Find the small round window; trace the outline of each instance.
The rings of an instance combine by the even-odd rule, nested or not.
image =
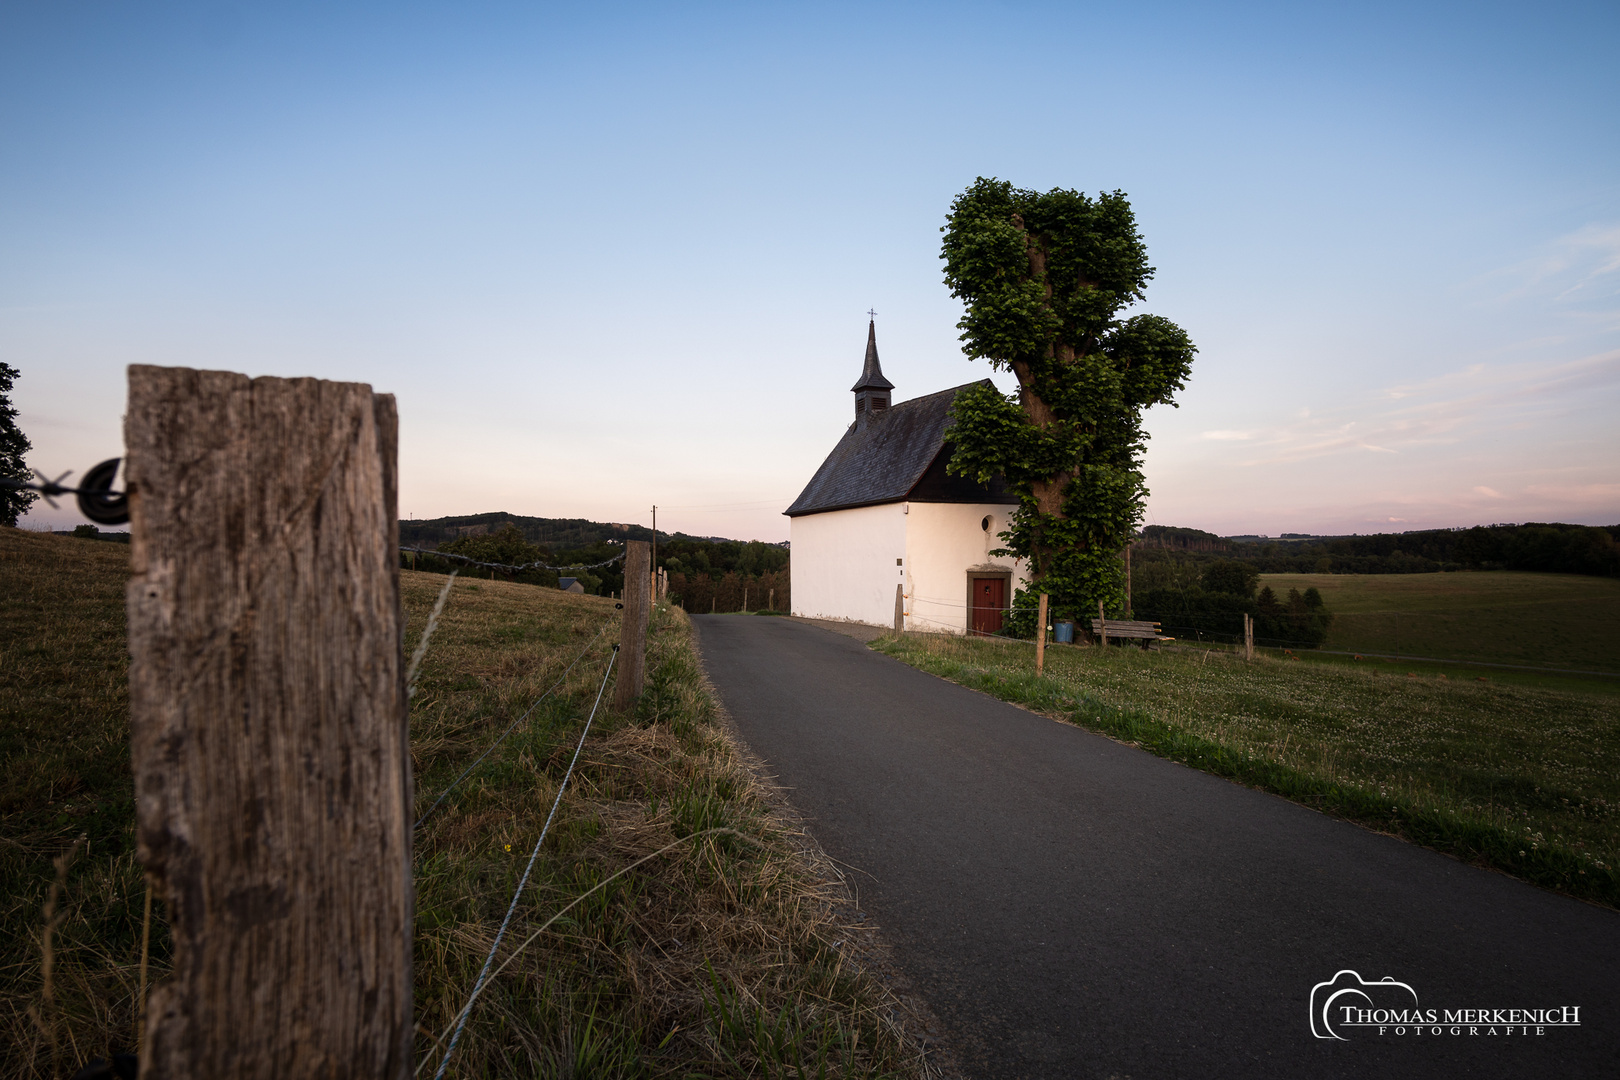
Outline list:
[[[982,531],[989,532],[992,525],[992,518],[988,515],[983,518],[981,524]]]

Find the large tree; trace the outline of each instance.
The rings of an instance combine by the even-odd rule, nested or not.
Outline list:
[[[31,447],[31,442],[16,424],[17,412],[10,401],[11,389],[20,372],[0,361],[0,478],[17,481],[27,481],[33,476],[23,461]],[[0,486],[0,525],[16,527],[18,519],[38,497],[35,492]]]
[[[1142,410],[1154,404],[1171,404],[1187,378],[1195,349],[1184,330],[1167,320],[1147,313],[1120,320],[1121,311],[1142,299],[1153,270],[1124,193],[1088,195],[1063,188],[1041,193],[981,177],[953,202],[942,242],[946,284],[967,309],[958,325],[966,353],[1016,375],[1020,391],[1012,398],[986,385],[959,394],[953,407],[951,471],[983,482],[1001,473],[1020,500],[1002,551],[1028,560],[1035,588],[1019,593],[1020,607],[1037,591],[1049,592],[1060,611],[1093,613],[1100,599],[1114,615],[1125,607],[1120,555],[1141,517],[1144,495]]]

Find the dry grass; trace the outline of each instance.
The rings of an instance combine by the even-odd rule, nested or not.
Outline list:
[[[921,1062],[898,1033],[895,1001],[845,959],[861,931],[838,920],[836,879],[815,869],[725,735],[697,663],[684,614],[660,608],[650,644],[648,689],[634,718],[599,714],[502,953],[533,937],[483,996],[453,1061],[453,1075],[754,1076],[902,1075],[921,1071]],[[558,697],[537,709],[425,824],[418,839],[418,978],[423,1076],[438,1062],[430,1051],[471,988],[556,790],[606,666],[612,633],[591,637],[615,613],[610,602],[483,581],[457,585],[424,668],[412,729],[423,810],[441,787],[531,703],[583,648],[587,652]],[[417,623],[440,579],[406,581],[406,599]],[[534,938],[535,931],[581,896],[583,900]]]
[[[818,869],[788,824],[776,817],[716,720],[683,615],[661,610],[650,649],[648,690],[635,717],[599,716],[501,955],[509,964],[486,991],[458,1048],[451,1076],[922,1076],[927,1070],[899,1031],[897,1002],[845,957],[863,932],[840,923],[836,876]],[[144,888],[133,852],[123,608],[127,547],[0,528],[0,872],[5,882],[0,980],[0,1060],[8,1077],[60,1077],[88,1059],[134,1048]],[[585,650],[564,684],[462,783],[417,833],[416,983],[422,1076],[438,1063],[429,1051],[469,992],[571,754],[616,634],[613,602],[504,583],[459,579],[424,664],[411,718],[419,813]],[[403,581],[412,647],[444,578],[407,572]],[[152,983],[167,974],[168,945],[160,902],[152,917]]]
[[[0,934],[0,1054],[10,1075],[29,1077],[65,1074],[67,1065],[132,1046],[145,885],[133,852],[133,809],[128,742],[123,586],[127,573],[127,546],[0,528],[0,882]],[[160,924],[154,938],[153,977],[167,971],[167,941]]]

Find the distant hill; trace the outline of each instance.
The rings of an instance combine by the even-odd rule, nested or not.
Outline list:
[[[652,540],[652,529],[640,524],[594,522],[586,519],[556,519],[493,512],[468,516],[400,520],[401,544],[430,548],[459,538],[490,535],[509,523],[516,527],[526,541],[558,551],[590,548],[609,541]],[[660,529],[658,536],[660,546],[677,540],[703,544],[745,544],[750,542],[716,536],[699,536]],[[788,548],[787,541],[768,546]]]
[[[503,512],[492,512],[477,515],[419,520],[400,520],[401,543],[407,546],[433,547],[459,538],[488,535],[499,530],[506,522],[514,525],[528,542],[558,550],[566,550],[592,547],[608,541],[652,540],[652,530],[645,525],[595,522],[585,519],[557,519],[516,515]],[[660,544],[675,539],[714,543],[744,543],[727,537],[696,536],[659,530]]]
[[[1231,538],[1223,538],[1203,530],[1155,525],[1148,525],[1141,530],[1140,537],[1134,546],[1138,548],[1162,548],[1170,550],[1210,553],[1223,553],[1232,550]]]
[[[1506,569],[1620,577],[1620,526],[1593,527],[1560,523],[1525,523],[1344,536],[1314,536],[1289,532],[1279,537],[1249,536],[1219,537],[1200,530],[1159,526],[1145,526],[1134,548],[1146,562],[1224,557],[1240,559],[1267,573],[1420,573],[1453,570]]]

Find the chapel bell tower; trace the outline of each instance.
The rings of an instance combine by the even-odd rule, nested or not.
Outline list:
[[[869,322],[869,333],[862,374],[852,390],[855,395],[855,407],[856,423],[862,426],[889,408],[893,386],[882,374],[875,339],[875,319]]]

